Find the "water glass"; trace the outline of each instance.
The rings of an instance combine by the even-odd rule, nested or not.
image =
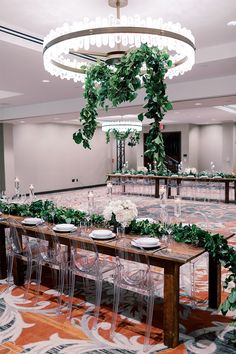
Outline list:
[[[177,195],[177,196],[174,197],[174,214],[176,218],[179,218],[181,215],[181,197]]]
[[[116,235],[117,239],[123,238],[125,234],[125,227],[121,225],[117,227]]]

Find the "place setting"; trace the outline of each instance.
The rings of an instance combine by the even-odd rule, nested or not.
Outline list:
[[[159,239],[150,237],[141,237],[139,238],[135,238],[131,240],[131,245],[138,249],[154,251],[153,252],[159,251],[166,248],[168,246],[163,246]]]
[[[69,233],[74,232],[78,229],[77,228],[74,224],[57,224],[52,228],[53,230],[54,231],[60,233]]]
[[[95,229],[97,230],[93,230],[89,235],[92,239],[96,240],[107,241],[114,240],[116,238],[116,234],[111,231],[112,230],[104,229]]]
[[[22,223],[22,224],[26,226],[35,226],[42,225],[45,221],[43,219],[35,217],[30,218],[32,217],[28,218],[26,218],[20,222]]]

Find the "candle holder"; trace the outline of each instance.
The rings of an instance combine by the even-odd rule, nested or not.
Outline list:
[[[15,195],[17,199],[19,199],[20,193],[20,182],[18,178],[16,176],[14,182],[15,191]]]
[[[94,195],[93,191],[88,191],[88,213],[91,215],[94,211]]]
[[[29,196],[31,203],[34,199],[34,186],[31,184],[30,183],[29,190]]]
[[[107,183],[107,195],[111,200],[112,198],[112,183],[113,182],[109,181]]]

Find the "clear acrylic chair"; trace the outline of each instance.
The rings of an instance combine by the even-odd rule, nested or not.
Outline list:
[[[63,290],[64,286],[64,281],[67,274],[68,258],[68,254],[67,247],[61,244],[56,233],[47,224],[42,226],[37,226],[36,228],[38,248],[38,260],[39,274],[36,280],[37,286],[36,293],[38,298],[39,294],[41,280],[42,270],[43,264],[49,267],[51,271],[52,283],[53,289],[56,290],[58,302],[57,311],[59,311],[61,306]]]
[[[28,298],[31,284],[33,281],[35,285],[35,296],[33,302],[35,305],[38,300],[42,274],[42,265],[48,265],[53,271],[53,280],[56,279],[56,273],[59,272],[58,280],[55,287],[59,294],[59,298],[57,311],[61,302],[61,297],[64,280],[64,256],[61,250],[61,246],[55,233],[47,226],[38,226],[34,227],[36,238],[32,238],[28,235],[24,226],[18,221],[9,217],[8,222],[10,228],[8,237],[7,238],[7,258],[8,262],[7,269],[7,278],[8,286],[10,286],[12,278],[14,257],[19,258],[26,263],[26,273],[24,281],[25,287],[25,297]],[[46,241],[46,237],[50,234],[50,241]],[[32,278],[33,270],[35,271],[35,275],[34,279]]]
[[[100,306],[101,301],[102,289],[103,280],[107,277],[111,275],[115,268],[115,264],[109,257],[105,257],[100,256],[98,252],[97,247],[93,239],[87,234],[83,234],[83,237],[78,238],[71,237],[70,240],[71,249],[69,269],[69,291],[68,314],[68,319],[75,319],[72,315],[72,310],[73,300],[75,289],[75,284],[76,276],[79,276],[83,278],[85,286],[86,291],[88,287],[88,280],[93,280],[95,283],[95,318],[93,324],[94,327],[96,327],[99,316]]]
[[[27,299],[29,290],[32,272],[33,262],[36,267],[36,278],[38,278],[40,273],[38,262],[38,257],[39,251],[37,243],[31,244],[27,232],[22,224],[18,221],[13,218],[8,218],[7,220],[9,227],[9,232],[7,236],[7,278],[8,288],[12,285],[13,271],[13,267],[14,259],[20,259],[26,263],[26,271],[24,279],[25,289],[25,296]]]
[[[203,273],[208,274],[208,254],[209,253],[205,252],[197,258],[190,262],[180,267],[180,288],[182,288],[186,294],[186,295],[190,296],[193,300],[191,305],[195,305],[196,291],[196,274]],[[182,226],[194,224],[200,228],[205,230],[209,230],[209,220],[206,214],[198,209],[200,207],[189,206],[185,206],[181,208],[181,214],[179,218],[178,222],[182,222]]]
[[[129,253],[128,249],[130,246],[126,238],[117,239],[116,248],[116,267],[114,279],[114,293],[113,312],[111,328],[111,337],[114,338],[117,324],[117,320],[121,299],[125,300],[125,296],[121,296],[121,292],[129,290],[138,294],[142,297],[146,297],[146,309],[142,308],[142,310],[146,311],[146,323],[144,343],[144,353],[148,350],[152,323],[154,304],[154,296],[160,296],[163,292],[163,274],[157,272],[151,271],[148,255],[142,250],[134,253]],[[140,301],[138,302],[143,308],[144,306],[144,302]]]

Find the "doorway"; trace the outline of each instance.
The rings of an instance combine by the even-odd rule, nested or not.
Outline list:
[[[178,170],[178,164],[180,163],[181,159],[181,132],[179,131],[177,132],[162,132],[166,156],[166,164],[167,168],[173,172],[177,172]],[[144,166],[146,166],[147,167],[150,162],[153,167],[153,161],[151,161],[148,157],[144,155]],[[144,136],[144,153],[147,149],[146,148],[146,141],[148,134],[149,133],[145,133]]]

